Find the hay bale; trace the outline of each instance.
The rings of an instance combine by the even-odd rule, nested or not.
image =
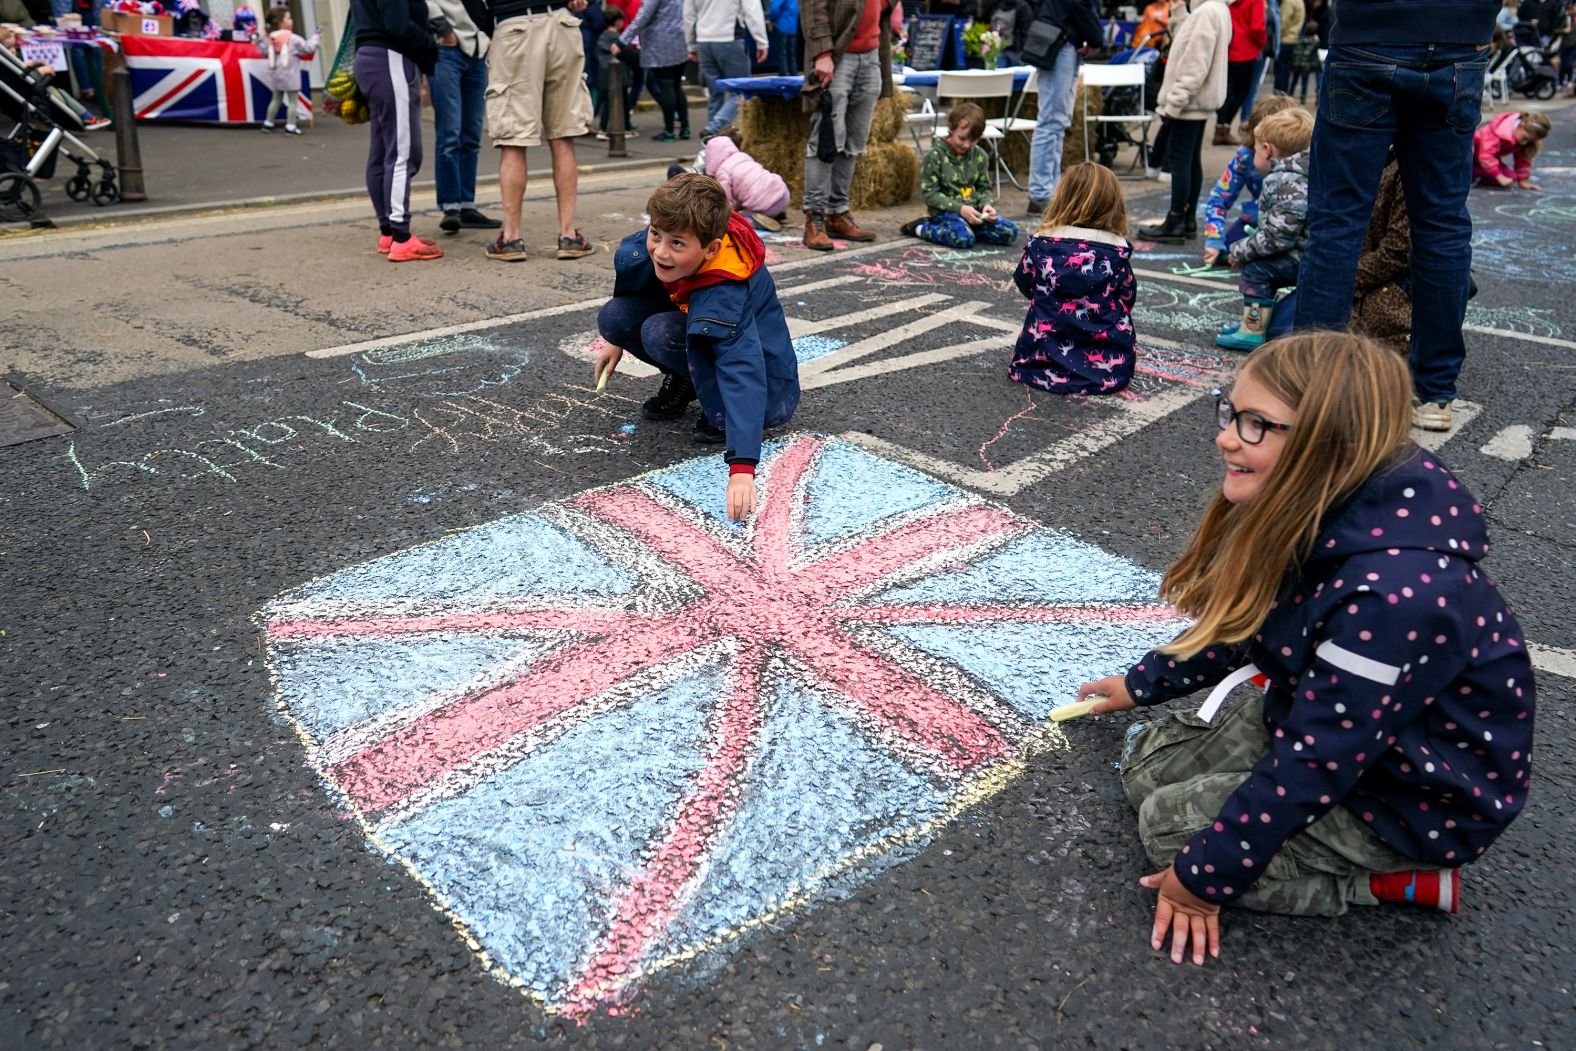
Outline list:
[[[869,143],[895,143],[905,127],[905,108],[902,100],[895,96],[879,101],[873,114],[869,137]]]
[[[850,192],[852,208],[886,207],[910,201],[917,185],[918,161],[910,147],[895,142],[905,125],[902,103],[896,99],[881,99],[873,117],[869,145],[856,164]],[[805,152],[809,134],[809,120],[797,99],[757,98],[746,100],[740,110],[741,148],[769,170],[785,178],[794,201],[802,203]]]
[[[885,208],[905,203],[913,197],[917,185],[919,166],[918,158],[910,146],[894,142],[872,143],[858,159],[851,184],[850,196],[852,209]]]

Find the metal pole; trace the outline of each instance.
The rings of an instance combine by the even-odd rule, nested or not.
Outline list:
[[[611,57],[607,89],[608,97],[605,102],[608,107],[608,156],[618,158],[627,157],[628,153],[625,142],[626,136],[625,94],[623,74],[624,64],[621,58],[615,55]]]
[[[108,89],[111,103],[119,172],[120,200],[124,202],[138,202],[147,200],[135,120],[131,73],[122,62],[107,72]]]

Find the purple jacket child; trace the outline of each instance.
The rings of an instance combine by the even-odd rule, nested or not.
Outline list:
[[[1094,394],[1118,392],[1131,382],[1136,362],[1135,339],[1131,313],[1136,294],[1136,282],[1130,263],[1132,248],[1125,239],[1107,232],[1079,227],[1059,227],[1029,240],[1014,278],[1019,290],[1032,301],[1008,371],[1012,380],[1059,394]]]

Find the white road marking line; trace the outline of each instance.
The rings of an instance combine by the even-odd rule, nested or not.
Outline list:
[[[1527,648],[1534,667],[1539,670],[1567,678],[1576,679],[1576,650],[1542,645],[1528,642]]]
[[[598,307],[607,301],[607,295],[531,311],[451,325],[337,346],[306,351],[305,356],[312,358],[331,358],[421,340],[435,339],[457,334],[493,328]]]
[[[860,275],[854,274],[847,274],[842,276],[820,280],[801,285],[791,286],[781,286],[777,289],[779,296],[797,295],[828,288],[859,282],[865,279]]]
[[[995,327],[1001,323],[982,317],[979,312],[989,304],[977,301],[967,301],[930,314],[923,315],[905,324],[875,334],[847,345],[802,365],[799,371],[802,385],[807,378],[816,377],[911,338],[955,322],[969,322],[988,327]],[[928,296],[919,298],[927,301],[948,300],[948,296]],[[890,363],[883,361],[867,367],[876,368]]]
[[[972,356],[988,351],[1005,351],[1004,345],[996,340],[986,338],[849,367],[827,372],[801,373],[801,389],[810,390],[964,357]]]
[[[1469,324],[1463,324],[1463,331],[1484,335],[1576,350],[1576,341]],[[1218,290],[1230,291],[1233,287],[1230,283],[1134,267],[1134,274],[1139,277]]]
[[[1503,429],[1479,449],[1480,453],[1497,458],[1512,461],[1524,459],[1532,454],[1533,427],[1526,425],[1512,425]]]
[[[1435,452],[1459,434],[1461,430],[1482,412],[1483,406],[1474,402],[1458,399],[1454,401],[1452,410],[1453,422],[1449,431],[1424,431],[1413,427],[1412,438],[1418,445]]]
[[[849,433],[842,436],[874,451],[977,490],[1001,496],[1010,496],[1132,434],[1205,396],[1207,391],[1199,388],[1180,387],[1162,392],[1144,402],[1111,401],[1112,415],[1090,427],[1055,441],[1039,452],[994,471],[977,470],[941,460],[880,438],[860,433]]]
[[[513,324],[582,310],[603,304],[610,297],[603,295],[594,298],[520,313],[416,331],[304,352],[305,356],[313,358],[327,358],[343,356],[372,349]],[[838,250],[832,257],[820,256],[785,263],[772,267],[772,272],[776,274],[820,266],[843,259],[868,255],[880,250],[893,251],[893,245],[877,243],[856,249]]]
[[[1576,342],[1557,338],[1519,332],[1469,324],[1463,324],[1463,331],[1492,336],[1518,340],[1568,349],[1576,349]]]
[[[916,311],[926,306],[950,300],[950,296],[938,293],[927,293],[821,321],[789,319],[790,334],[795,337],[822,333],[871,321],[910,311]]]

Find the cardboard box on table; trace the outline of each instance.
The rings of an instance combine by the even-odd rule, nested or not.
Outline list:
[[[125,35],[174,37],[173,17],[167,14],[147,15],[108,10],[104,10],[100,12],[102,28]]]

